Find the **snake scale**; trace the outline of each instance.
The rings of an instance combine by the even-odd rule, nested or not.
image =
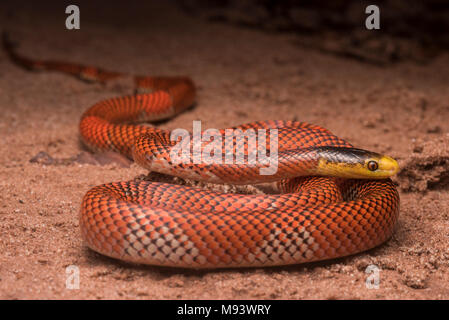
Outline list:
[[[356,148],[320,126],[294,121],[258,121],[232,128],[243,130],[276,129],[278,136],[278,171],[271,175],[260,175],[260,165],[201,163],[174,163],[170,157],[174,142],[170,140],[170,131],[138,123],[170,118],[194,104],[196,95],[195,84],[188,77],[132,77],[138,93],[132,95],[108,99],[98,102],[83,113],[79,126],[81,139],[91,151],[115,151],[132,159],[145,168],[167,174],[215,183],[248,184],[277,181],[281,194],[247,195],[215,192],[194,187],[147,181],[132,181],[103,184],[88,191],[82,201],[80,212],[81,234],[88,247],[106,256],[133,262],[154,265],[190,268],[220,268],[286,265],[343,257],[373,248],[384,242],[392,235],[399,213],[399,194],[389,177],[399,171],[396,161],[389,157]],[[105,83],[125,76],[118,73],[66,62],[33,60],[18,54],[5,35],[2,42],[12,61],[30,70],[53,70],[72,75],[84,80]],[[231,149],[223,144],[221,152],[237,153],[236,143],[244,144],[246,157],[253,147],[244,137],[236,136]]]

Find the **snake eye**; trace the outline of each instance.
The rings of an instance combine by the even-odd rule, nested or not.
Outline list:
[[[378,163],[375,161],[372,160],[368,162],[367,166],[370,171],[376,171],[378,168]]]

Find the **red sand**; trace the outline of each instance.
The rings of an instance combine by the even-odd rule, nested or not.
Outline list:
[[[64,7],[52,7],[38,17],[28,4],[23,9],[0,3],[0,17],[20,46],[21,53],[38,58],[65,60],[98,66],[111,70],[141,74],[190,75],[199,87],[197,106],[164,124],[165,128],[191,128],[192,120],[201,119],[204,128],[222,128],[255,120],[272,119],[299,120],[319,124],[359,147],[389,154],[399,160],[402,170],[395,180],[401,193],[401,214],[394,236],[385,245],[365,253],[339,260],[279,268],[206,271],[191,271],[131,265],[101,256],[87,249],[80,239],[78,216],[80,201],[89,188],[102,183],[134,178],[146,172],[134,164],[125,169],[116,163],[104,166],[84,164],[45,165],[28,161],[42,150],[55,158],[71,158],[84,150],[78,139],[78,119],[84,110],[100,99],[124,94],[120,89],[85,83],[61,74],[28,72],[17,67],[0,50],[0,130],[2,139],[0,161],[0,299],[42,298],[121,299],[343,299],[449,299],[449,265],[449,130],[447,122],[449,118],[449,55],[442,55],[425,66],[409,62],[382,68],[297,47],[291,36],[275,35],[191,19],[175,9],[148,5],[136,16],[125,10],[82,10],[82,30],[71,32],[64,29]],[[380,267],[380,289],[365,288],[365,269],[370,263]],[[80,269],[80,290],[67,290],[65,267],[76,264]],[[113,26],[94,22],[97,14],[116,16],[117,23]],[[134,23],[122,22],[123,17]]]

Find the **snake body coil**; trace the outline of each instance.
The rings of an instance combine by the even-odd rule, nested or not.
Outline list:
[[[95,187],[87,192],[81,204],[80,223],[82,237],[91,249],[114,258],[145,264],[192,268],[241,267],[285,265],[335,258],[353,254],[378,246],[391,236],[399,214],[399,196],[389,176],[397,172],[397,164],[393,159],[363,150],[356,149],[324,128],[306,123],[290,121],[263,121],[246,124],[233,129],[276,129],[278,133],[278,171],[272,175],[259,175],[260,167],[237,164],[174,164],[169,157],[173,146],[169,131],[134,123],[168,118],[193,105],[195,98],[195,86],[189,78],[175,77],[134,77],[135,84],[141,94],[104,100],[89,108],[79,121],[82,141],[93,151],[113,150],[127,156],[150,170],[209,182],[246,184],[280,180],[279,187],[283,193],[275,195],[246,195],[219,193],[186,186],[144,181],[115,182]],[[121,74],[63,62],[31,60],[17,54],[9,42],[4,37],[4,46],[12,60],[29,69],[54,70],[74,75],[84,80],[105,82],[119,78]],[[233,150],[223,144],[221,151],[236,153],[235,145],[241,142],[245,145],[245,157],[253,147],[242,138],[235,137]]]

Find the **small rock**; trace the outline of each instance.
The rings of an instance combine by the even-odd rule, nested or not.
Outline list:
[[[104,153],[94,154],[94,157],[100,165],[115,164],[123,168],[129,168],[132,162],[132,161],[127,158],[124,156],[115,152],[106,152]]]
[[[95,158],[91,153],[85,152],[81,152],[81,153],[77,155],[74,159],[74,162],[81,164],[89,164],[96,165],[98,164]]]
[[[423,149],[423,147],[421,146],[416,146],[413,148],[413,152],[416,153],[422,153]]]
[[[44,165],[50,165],[55,164],[56,160],[47,153],[43,151],[42,151],[40,152],[29,160],[29,162],[34,163],[36,163]]]
[[[405,275],[405,277],[403,281],[405,285],[411,288],[416,289],[424,289],[428,287],[428,282],[427,275],[425,274],[414,273],[412,274],[410,273]]]
[[[442,132],[442,131],[441,127],[437,126],[435,126],[427,129],[427,133],[437,134]]]

